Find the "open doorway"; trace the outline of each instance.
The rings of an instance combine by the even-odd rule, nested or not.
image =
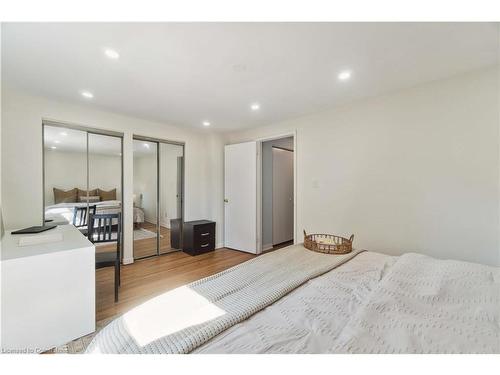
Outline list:
[[[290,137],[268,140],[262,142],[262,154],[261,179],[262,183],[261,198],[261,221],[262,225],[261,232],[261,239],[262,251],[266,251],[279,248],[293,244],[294,238],[294,139],[291,135]]]

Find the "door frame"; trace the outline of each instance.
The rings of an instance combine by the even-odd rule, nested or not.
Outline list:
[[[132,240],[132,256],[135,262],[136,261],[169,254],[176,253],[177,251],[160,254],[160,230],[161,232],[160,223],[160,179],[160,144],[167,144],[181,146],[183,151],[182,162],[182,173],[181,175],[182,179],[181,183],[182,189],[181,205],[182,223],[181,228],[185,221],[185,148],[185,142],[168,140],[133,134],[132,137],[132,143],[134,140],[147,142],[156,143],[157,147],[156,156],[156,215],[157,236],[156,241],[156,254],[149,255],[135,259],[134,252],[134,240]],[[182,229],[181,232],[181,247],[180,252],[182,249]],[[132,234],[134,229],[132,226]]]
[[[286,154],[289,158],[291,155],[292,169],[292,180],[291,178],[292,186],[292,193],[294,184],[293,177],[293,149],[276,146],[272,145],[271,148],[272,161],[271,159],[272,167],[272,188],[271,192],[272,196],[272,211],[271,209],[272,216],[271,220],[272,222],[271,245],[271,249],[276,245],[282,244],[291,240],[284,241],[282,237],[280,241],[276,241],[276,237],[279,232],[280,231],[276,229],[281,225],[277,224],[280,222],[275,220],[279,215],[277,215],[278,208],[276,203],[280,200],[276,198],[281,194],[275,194],[277,191],[278,182],[279,180],[275,178],[280,168],[276,164],[281,155]],[[294,206],[293,199],[293,193],[292,196],[292,218],[287,218],[292,220],[291,226],[292,242],[295,235],[293,224],[293,210]],[[263,251],[270,249],[263,249]],[[289,203],[287,205],[289,208]]]
[[[262,166],[262,143],[273,140],[292,137],[294,149],[293,156],[293,186],[294,184],[293,193],[294,212],[293,225],[293,243],[298,244],[297,219],[297,141],[297,132],[295,129],[294,131],[256,139],[258,152],[257,158],[257,253],[259,254],[263,252],[263,248],[262,223],[262,185],[263,180],[262,175],[263,171]]]

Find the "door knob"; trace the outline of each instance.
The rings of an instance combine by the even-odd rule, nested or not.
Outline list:
[[[225,203],[228,203],[229,201],[226,197],[224,200]]]

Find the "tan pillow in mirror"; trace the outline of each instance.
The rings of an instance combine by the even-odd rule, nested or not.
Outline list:
[[[66,191],[60,189],[54,188],[53,187],[54,197],[54,202],[55,204],[62,203],[72,203],[77,202],[78,193],[78,189],[76,188]]]
[[[116,188],[109,191],[104,191],[100,189],[98,189],[99,197],[100,195],[101,201],[117,200],[116,199]]]

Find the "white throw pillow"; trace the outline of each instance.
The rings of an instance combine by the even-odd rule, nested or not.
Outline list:
[[[100,196],[88,196],[90,197],[84,196],[79,196],[80,202],[91,203],[99,202],[100,200]]]

